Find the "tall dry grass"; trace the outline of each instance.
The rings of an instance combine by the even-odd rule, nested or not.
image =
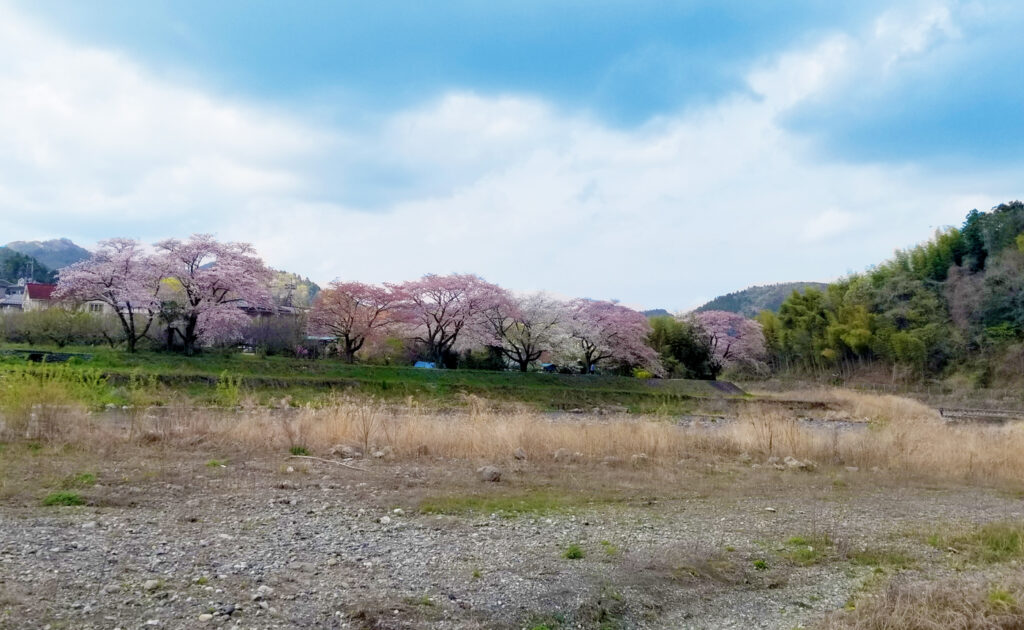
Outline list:
[[[777,406],[747,408],[737,419],[712,426],[680,426],[659,418],[639,416],[556,416],[525,410],[494,410],[481,401],[467,410],[448,412],[421,409],[413,405],[389,406],[365,401],[343,400],[322,408],[282,409],[253,409],[242,412],[181,407],[107,418],[67,409],[57,421],[49,415],[50,439],[74,442],[84,447],[109,448],[128,441],[170,444],[176,446],[205,444],[258,451],[282,451],[300,445],[321,456],[337,445],[348,445],[366,452],[384,450],[395,458],[442,457],[455,459],[504,461],[519,448],[531,459],[548,459],[561,448],[583,461],[599,462],[611,456],[629,462],[632,455],[645,454],[644,463],[672,464],[682,458],[706,456],[733,457],[745,452],[758,461],[789,456],[823,465],[856,466],[948,478],[1007,480],[1019,481],[1024,475],[1024,425],[984,426],[946,424],[931,408],[904,398],[831,390],[829,394],[849,415],[865,419],[864,424],[804,422]]]

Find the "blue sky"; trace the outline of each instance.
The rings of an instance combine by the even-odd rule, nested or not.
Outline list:
[[[1015,2],[517,2],[365,3],[317,2],[0,0],[0,113],[0,241],[67,236],[88,246],[109,235],[151,240],[203,231],[256,244],[270,264],[327,281],[337,278],[392,282],[430,272],[473,271],[510,288],[619,299],[631,305],[685,309],[709,297],[756,283],[829,279],[860,269],[928,236],[936,226],[959,223],[966,211],[1021,197],[1024,127],[1024,71],[1016,42],[1024,14]]]

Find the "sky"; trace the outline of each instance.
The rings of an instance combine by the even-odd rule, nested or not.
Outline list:
[[[253,244],[270,266],[303,274],[322,284],[336,279],[391,283],[431,273],[471,272],[513,290],[618,300],[633,307],[685,310],[723,293],[765,283],[830,280],[864,269],[981,209],[1024,196],[1024,64],[1020,63],[1024,5],[1013,1],[837,2],[524,0],[359,3],[327,1],[209,0],[0,0],[0,242],[67,237],[88,248],[114,235],[151,241],[200,233]]]

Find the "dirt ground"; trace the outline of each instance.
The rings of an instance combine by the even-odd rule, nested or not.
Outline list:
[[[758,458],[686,459],[674,463],[507,460],[498,462],[445,460],[427,456],[400,462],[384,459],[332,461],[162,446],[124,447],[103,455],[13,443],[0,453],[0,628],[528,628],[812,628],[866,600],[892,579],[933,580],[946,576],[1020,569],[967,565],[955,550],[929,544],[928,532],[991,522],[1021,522],[1024,512],[1020,488],[931,481],[877,471],[830,468],[780,470]],[[495,464],[502,474],[499,482],[481,481],[478,466]]]

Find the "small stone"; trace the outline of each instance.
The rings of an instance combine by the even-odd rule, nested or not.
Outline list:
[[[338,564],[338,560],[337,559],[332,557],[328,559],[326,563],[327,565],[332,567],[337,565]]]
[[[395,508],[393,511],[394,514],[400,516],[404,515],[404,510],[401,508]]]
[[[859,467],[855,466],[846,466],[845,469],[849,472],[857,472],[859,471]]]
[[[765,511],[771,513],[775,513],[777,510],[773,507],[767,507],[766,506]]]
[[[644,453],[638,453],[631,456],[631,465],[635,468],[639,468],[645,466],[649,460],[648,456]]]
[[[295,471],[294,467],[290,466],[288,466],[285,471],[287,473],[294,473]]]
[[[518,460],[523,460],[527,459],[527,453],[522,447],[518,447],[513,453],[513,457]]]
[[[250,598],[254,601],[258,601],[268,599],[273,596],[275,590],[271,587],[266,585],[260,585],[255,592]]]
[[[775,456],[770,456],[766,461],[767,464],[772,465],[778,464],[780,460],[779,457]]]
[[[81,525],[82,530],[83,529],[94,529],[98,527],[98,523],[95,521],[87,521]]]
[[[384,516],[379,519],[379,523],[383,525],[387,525],[391,523],[391,518],[387,516]]]
[[[562,461],[567,460],[571,457],[571,452],[565,448],[560,448],[553,452],[553,459],[556,461]]]
[[[491,466],[484,466],[476,470],[481,481],[490,482],[500,482],[502,473],[497,467]]]
[[[121,586],[119,584],[111,583],[106,585],[102,588],[102,592],[105,593],[110,594],[119,592],[121,590]]]
[[[147,626],[156,626],[160,625],[160,621],[157,619],[150,619],[145,622],[146,627]]]
[[[213,615],[209,613],[204,613],[199,615],[198,619],[202,622],[207,622],[213,619]]]
[[[146,580],[143,584],[143,589],[146,591],[154,591],[160,587],[160,581],[155,579]]]

